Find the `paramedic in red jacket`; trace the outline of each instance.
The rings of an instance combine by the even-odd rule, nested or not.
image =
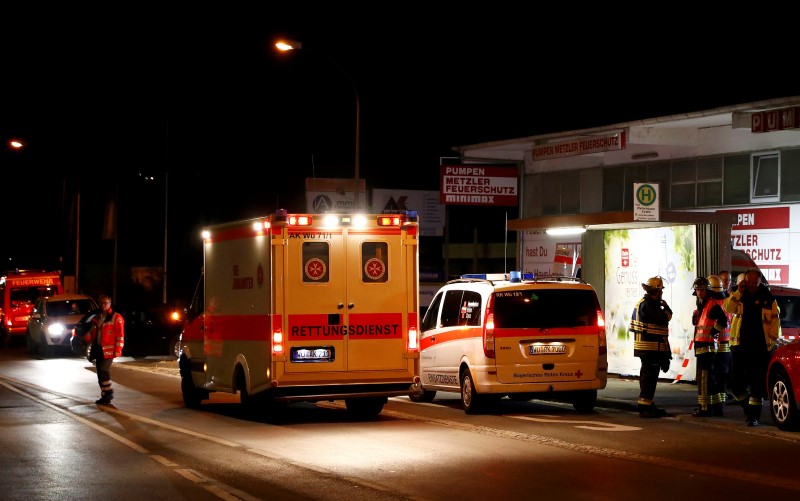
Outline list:
[[[113,392],[110,371],[114,358],[121,357],[124,344],[124,320],[121,314],[112,311],[110,296],[103,295],[99,297],[100,311],[92,320],[92,326],[85,338],[86,343],[91,343],[91,358],[94,358],[99,386],[101,391],[101,398],[94,402],[99,405],[109,405],[113,397]]]

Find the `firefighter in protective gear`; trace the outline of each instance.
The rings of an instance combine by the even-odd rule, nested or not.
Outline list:
[[[719,345],[720,334],[727,328],[727,315],[716,299],[712,294],[721,294],[721,289],[719,292],[711,290],[711,281],[704,277],[698,277],[693,284],[693,294],[696,298],[696,309],[693,313],[692,322],[695,327],[693,340],[696,362],[696,379],[698,391],[698,407],[691,413],[697,417],[723,416],[724,392],[719,396],[719,384],[715,378],[716,373],[714,365]],[[714,275],[715,285],[721,287],[721,280]]]
[[[731,352],[730,337],[732,314],[724,311],[724,300],[729,294],[729,288],[726,287],[725,280],[721,277],[717,275],[710,275],[706,278],[709,280],[711,298],[719,304],[726,316],[727,323],[725,328],[720,332],[718,345],[713,366],[714,368],[714,381],[716,385],[716,396],[712,395],[712,410],[722,415],[722,410],[728,397],[728,391],[732,358]]]
[[[634,356],[641,358],[640,381],[640,392],[637,402],[640,418],[658,418],[668,416],[667,412],[654,404],[654,396],[658,381],[659,371],[667,372],[672,358],[668,337],[668,324],[672,317],[672,311],[662,296],[664,285],[661,277],[655,276],[641,284],[646,293],[633,308],[629,329],[634,339]]]
[[[734,353],[732,381],[732,391],[737,402],[743,407],[747,426],[758,426],[764,399],[766,395],[766,375],[771,349],[780,334],[780,323],[778,306],[769,289],[761,281],[761,272],[757,269],[749,269],[745,274],[745,279],[730,296],[724,300],[724,310],[734,315],[731,332],[731,343],[737,343]]]
[[[744,376],[736,374],[737,370],[742,370],[744,366],[744,362],[741,358],[742,354],[739,341],[741,321],[742,307],[741,303],[735,304],[733,312],[728,310],[723,300],[723,308],[729,316],[729,334],[731,358],[730,361],[730,368],[727,383],[728,389],[733,395],[734,379],[744,380]],[[738,290],[744,288],[745,273],[741,273],[736,277],[736,282],[731,287],[731,291],[727,298]],[[742,405],[737,400],[734,393],[734,399],[727,405]]]
[[[100,311],[92,320],[92,326],[89,331],[83,338],[90,347],[95,361],[97,377],[101,392],[101,397],[95,403],[99,405],[109,405],[114,397],[110,371],[114,358],[121,357],[124,344],[124,317],[111,309],[111,297],[104,295],[99,297]]]

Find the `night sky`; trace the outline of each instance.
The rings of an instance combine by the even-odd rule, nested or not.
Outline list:
[[[119,185],[132,213],[130,222],[148,243],[141,252],[157,255],[163,240],[164,174],[169,171],[170,230],[183,233],[173,247],[185,257],[202,251],[191,235],[206,223],[264,215],[279,207],[304,211],[304,178],[352,178],[355,142],[355,86],[360,100],[361,176],[369,188],[438,189],[440,157],[453,157],[453,146],[612,124],[798,94],[800,87],[787,71],[792,44],[779,40],[795,31],[775,29],[756,37],[747,32],[745,20],[720,17],[705,21],[681,13],[640,17],[635,11],[600,17],[556,10],[522,13],[516,3],[471,11],[462,3],[440,4],[432,12],[430,2],[379,3],[377,7],[330,7],[330,2],[304,4],[292,12],[263,1],[257,7],[223,3],[181,9],[112,11],[70,6],[47,12],[8,11],[1,17],[0,118],[3,235],[0,256],[46,260],[65,253],[76,192],[82,192],[82,222],[89,238],[98,238],[107,196]],[[304,43],[301,51],[278,53],[272,45],[280,36]],[[22,152],[5,149],[5,142],[14,135],[29,145]],[[48,229],[61,236],[53,242],[46,239]],[[195,270],[196,260],[188,257],[186,267]]]

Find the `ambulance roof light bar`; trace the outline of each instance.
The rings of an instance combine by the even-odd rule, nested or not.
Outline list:
[[[517,283],[523,280],[534,280],[535,277],[533,273],[523,273],[519,271],[512,271],[509,273],[500,273],[478,274],[467,274],[461,275],[461,279],[479,279],[491,281],[509,281],[513,283]]]

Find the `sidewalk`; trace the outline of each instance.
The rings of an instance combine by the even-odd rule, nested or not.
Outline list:
[[[654,401],[657,406],[666,409],[670,416],[680,420],[719,426],[744,429],[760,433],[786,433],[799,439],[799,435],[778,430],[771,418],[768,400],[764,402],[760,420],[760,425],[756,427],[747,427],[745,422],[742,408],[737,405],[724,405],[724,416],[718,417],[699,418],[692,415],[692,410],[697,407],[697,386],[692,382],[681,381],[675,382],[663,379],[658,382],[655,394]],[[605,407],[634,412],[638,412],[636,401],[639,393],[639,382],[638,377],[609,374],[606,389],[598,391],[597,407]]]

